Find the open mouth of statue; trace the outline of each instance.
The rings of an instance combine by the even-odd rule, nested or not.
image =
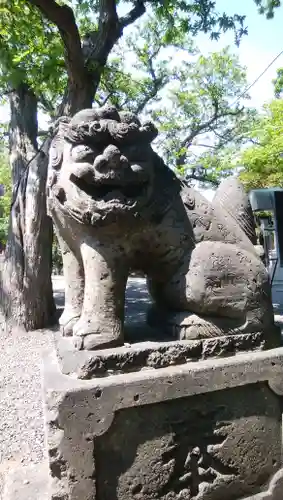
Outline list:
[[[90,184],[84,180],[72,175],[71,174],[70,178],[78,188],[85,192],[89,196],[95,201],[114,202],[122,203],[126,204],[141,196],[145,193],[147,186],[147,182],[136,184],[116,185],[113,183]]]

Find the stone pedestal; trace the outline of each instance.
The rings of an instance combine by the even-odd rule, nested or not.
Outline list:
[[[282,442],[282,414],[280,394],[283,387],[283,348],[235,354],[236,349],[220,353],[220,357],[192,361],[192,344],[176,342],[161,346],[153,342],[93,353],[73,352],[67,340],[58,344],[58,351],[45,359],[44,368],[45,414],[50,467],[50,500],[272,500],[282,500],[283,485]]]

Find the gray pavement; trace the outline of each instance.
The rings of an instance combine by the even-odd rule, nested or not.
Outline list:
[[[127,285],[126,296],[126,301],[125,314],[127,323],[133,324],[138,323],[140,324],[146,321],[146,310],[150,302],[150,298],[148,292],[147,293],[146,280],[143,278],[129,278]],[[54,295],[57,307],[62,308],[64,304],[64,280],[62,276],[57,276],[53,278],[53,285]]]
[[[52,346],[51,333],[42,331],[27,333],[18,328],[8,331],[2,328],[0,335],[0,416],[0,499],[4,484],[11,471],[18,471],[31,464],[39,464],[44,461],[45,455],[41,382],[41,366],[43,353]]]

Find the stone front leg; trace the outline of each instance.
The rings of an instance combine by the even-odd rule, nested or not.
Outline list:
[[[73,331],[73,327],[80,317],[82,309],[84,290],[84,274],[82,261],[72,252],[62,237],[58,233],[57,236],[62,255],[63,267],[65,286],[65,306],[64,311],[59,320],[59,322],[64,336],[72,335]]]
[[[109,245],[93,245],[90,241],[81,243],[81,252],[85,273],[85,281],[84,300],[82,314],[79,320],[73,328],[73,333],[75,337],[75,346],[79,349],[92,349],[123,344],[124,307],[126,283],[128,275],[128,266],[124,255],[117,248],[109,247]]]

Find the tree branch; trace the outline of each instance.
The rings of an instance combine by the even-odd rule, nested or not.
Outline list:
[[[140,103],[138,105],[134,111],[137,114],[141,113],[152,98],[153,99],[157,95],[160,89],[164,86],[166,82],[161,78],[158,78],[154,83],[153,87],[150,89],[148,93],[144,95],[144,97]]]
[[[254,145],[263,147],[265,146],[256,140],[251,138],[248,138],[246,139]]]
[[[56,25],[60,33],[65,49],[65,59],[67,67],[67,71],[70,79],[74,78],[80,80],[85,71],[84,64],[84,60],[80,37],[73,11],[68,5],[60,5],[54,0],[29,0],[30,3],[37,7],[46,18],[54,24]]]
[[[211,145],[202,143],[197,143],[199,144],[194,144],[194,146],[203,147],[211,149],[217,149],[216,146]]]
[[[86,66],[90,65],[94,62],[96,63],[96,67],[92,72],[98,73],[100,78],[102,69],[106,62],[109,54],[115,44],[122,34],[122,28],[120,27],[116,7],[116,0],[100,0],[98,30],[88,34],[89,43],[91,44],[91,48],[87,57]]]
[[[91,107],[94,96],[100,82],[101,74],[112,48],[122,35],[123,29],[144,14],[145,10],[144,3],[140,0],[136,0],[133,8],[125,17],[118,18],[116,6],[117,0],[99,0],[99,14],[98,27],[97,31],[88,33],[84,38],[82,43],[73,10],[68,5],[60,5],[54,0],[28,0],[32,5],[36,6],[47,19],[56,25],[60,33],[65,49],[65,59],[69,80],[69,85],[65,92],[58,114],[72,114],[85,107]]]
[[[93,46],[88,56],[88,61],[98,61],[101,66],[105,65],[108,56],[114,45],[122,35],[124,28],[131,24],[144,14],[146,11],[143,1],[137,0],[132,10],[131,10],[124,16],[119,19],[117,14],[116,5],[116,0],[100,0],[100,10],[98,27],[98,31],[92,33],[89,38]]]
[[[135,1],[135,5],[132,10],[131,10],[124,16],[120,18],[119,22],[122,29],[123,29],[134,22],[146,12],[146,9],[143,1],[139,0]]]
[[[105,105],[111,97],[113,94],[113,92],[109,92],[107,96],[106,94],[106,96],[102,101],[100,105],[101,106],[105,106]]]
[[[38,96],[38,102],[41,104],[45,111],[47,111],[51,117],[54,116],[55,112],[55,108],[49,99],[42,93]]]
[[[219,133],[214,129],[210,126],[210,131],[216,135],[217,138],[218,136],[219,141],[215,149],[218,150],[227,144],[232,141],[235,141],[235,133],[233,136],[233,133],[236,129],[236,127],[231,128],[226,130],[222,135]],[[244,134],[236,134],[237,138],[237,140],[244,139]]]
[[[147,93],[145,93],[144,97],[135,110],[136,115],[137,114],[141,113],[150,100],[154,98],[158,94],[159,90],[165,86],[168,81],[168,77],[164,76],[165,77],[157,77],[153,66],[153,58],[158,54],[159,50],[149,58],[148,63],[148,70],[150,75],[152,79],[152,86]]]
[[[219,113],[219,103],[214,101],[214,112],[212,117],[208,120],[191,131],[185,138],[181,143],[181,149],[187,147],[187,148],[191,145],[194,138],[201,133],[210,128],[212,124],[216,122],[218,119],[223,118],[227,116],[236,116],[242,113],[243,108],[234,111],[232,110],[227,110]],[[177,167],[182,166],[185,162],[186,156],[186,152],[180,156],[176,162]]]
[[[218,186],[220,182],[215,179],[210,178],[202,175],[197,175],[193,173],[191,174],[186,175],[185,181],[187,182],[189,180],[194,180],[205,183],[210,183],[216,186]]]
[[[137,107],[136,106],[135,113],[137,114],[141,113],[150,100],[154,98],[158,94],[159,90],[165,86],[168,83],[169,79],[167,75],[157,77],[155,71],[153,64],[154,59],[159,53],[161,49],[161,45],[156,47],[156,48],[148,59],[146,65],[146,69],[150,75],[152,80],[152,86],[147,93],[145,93],[144,97]]]

